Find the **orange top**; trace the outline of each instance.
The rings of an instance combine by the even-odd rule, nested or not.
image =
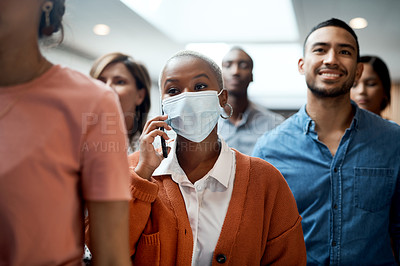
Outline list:
[[[218,242],[213,257],[212,265],[223,263],[227,265],[265,265],[269,264],[282,265],[306,265],[306,253],[300,218],[294,198],[286,182],[278,170],[264,160],[247,156],[236,151],[236,176],[232,196]],[[132,260],[134,265],[191,265],[193,242],[192,232],[186,211],[185,204],[178,186],[169,176],[154,176],[151,182],[141,178],[134,172],[134,168],[137,164],[139,156],[138,152],[129,156],[132,182],[131,191],[133,198],[130,205],[130,235]]]
[[[113,200],[129,200],[129,176],[125,145],[126,141],[125,131],[116,94],[106,87],[76,71],[58,66],[53,66],[50,70],[31,82],[11,87],[0,87],[0,109],[17,97],[20,97],[10,111],[0,119],[0,265],[80,265],[83,253],[83,238],[84,200],[108,201]]]

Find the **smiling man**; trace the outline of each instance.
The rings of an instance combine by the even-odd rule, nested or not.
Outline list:
[[[279,169],[287,181],[295,197],[299,212],[303,218],[302,224],[306,244],[308,265],[394,265],[399,261],[400,227],[400,127],[368,112],[358,108],[350,99],[350,90],[355,81],[362,75],[363,65],[359,61],[359,47],[356,33],[344,22],[337,19],[330,19],[319,24],[311,30],[304,43],[304,54],[298,63],[299,72],[304,75],[307,85],[307,104],[273,131],[260,138],[255,147],[253,155],[265,159]]]

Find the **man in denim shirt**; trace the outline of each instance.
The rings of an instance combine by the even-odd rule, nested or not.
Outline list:
[[[255,147],[253,155],[265,159],[278,168],[286,179],[295,197],[301,215],[309,265],[395,265],[399,258],[400,232],[400,127],[356,106],[350,99],[350,90],[353,84],[361,75],[363,66],[359,61],[358,41],[354,32],[344,21],[332,19],[319,24],[311,30],[304,43],[304,54],[298,63],[299,72],[304,75],[308,86],[307,103],[298,112],[275,129],[260,138]]]

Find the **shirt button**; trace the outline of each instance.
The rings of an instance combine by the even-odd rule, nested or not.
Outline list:
[[[336,242],[334,240],[332,243],[333,248],[334,247],[336,246]]]
[[[226,256],[223,254],[218,254],[216,257],[216,261],[221,264],[225,263],[226,261]]]
[[[334,204],[334,209],[337,209],[338,208],[337,204]]]
[[[197,185],[197,190],[201,190],[202,188],[202,186],[201,185]]]
[[[335,166],[334,170],[335,174],[337,172],[337,168]]]

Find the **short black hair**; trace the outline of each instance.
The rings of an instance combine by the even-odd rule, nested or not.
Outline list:
[[[345,22],[339,19],[335,18],[331,18],[331,19],[324,21],[313,27],[306,37],[305,40],[303,44],[303,54],[305,54],[305,49],[306,43],[310,35],[315,31],[321,28],[327,27],[329,26],[333,26],[342,28],[349,32],[354,38],[356,42],[357,50],[357,62],[360,62],[360,52],[358,39],[356,34],[352,28]]]

